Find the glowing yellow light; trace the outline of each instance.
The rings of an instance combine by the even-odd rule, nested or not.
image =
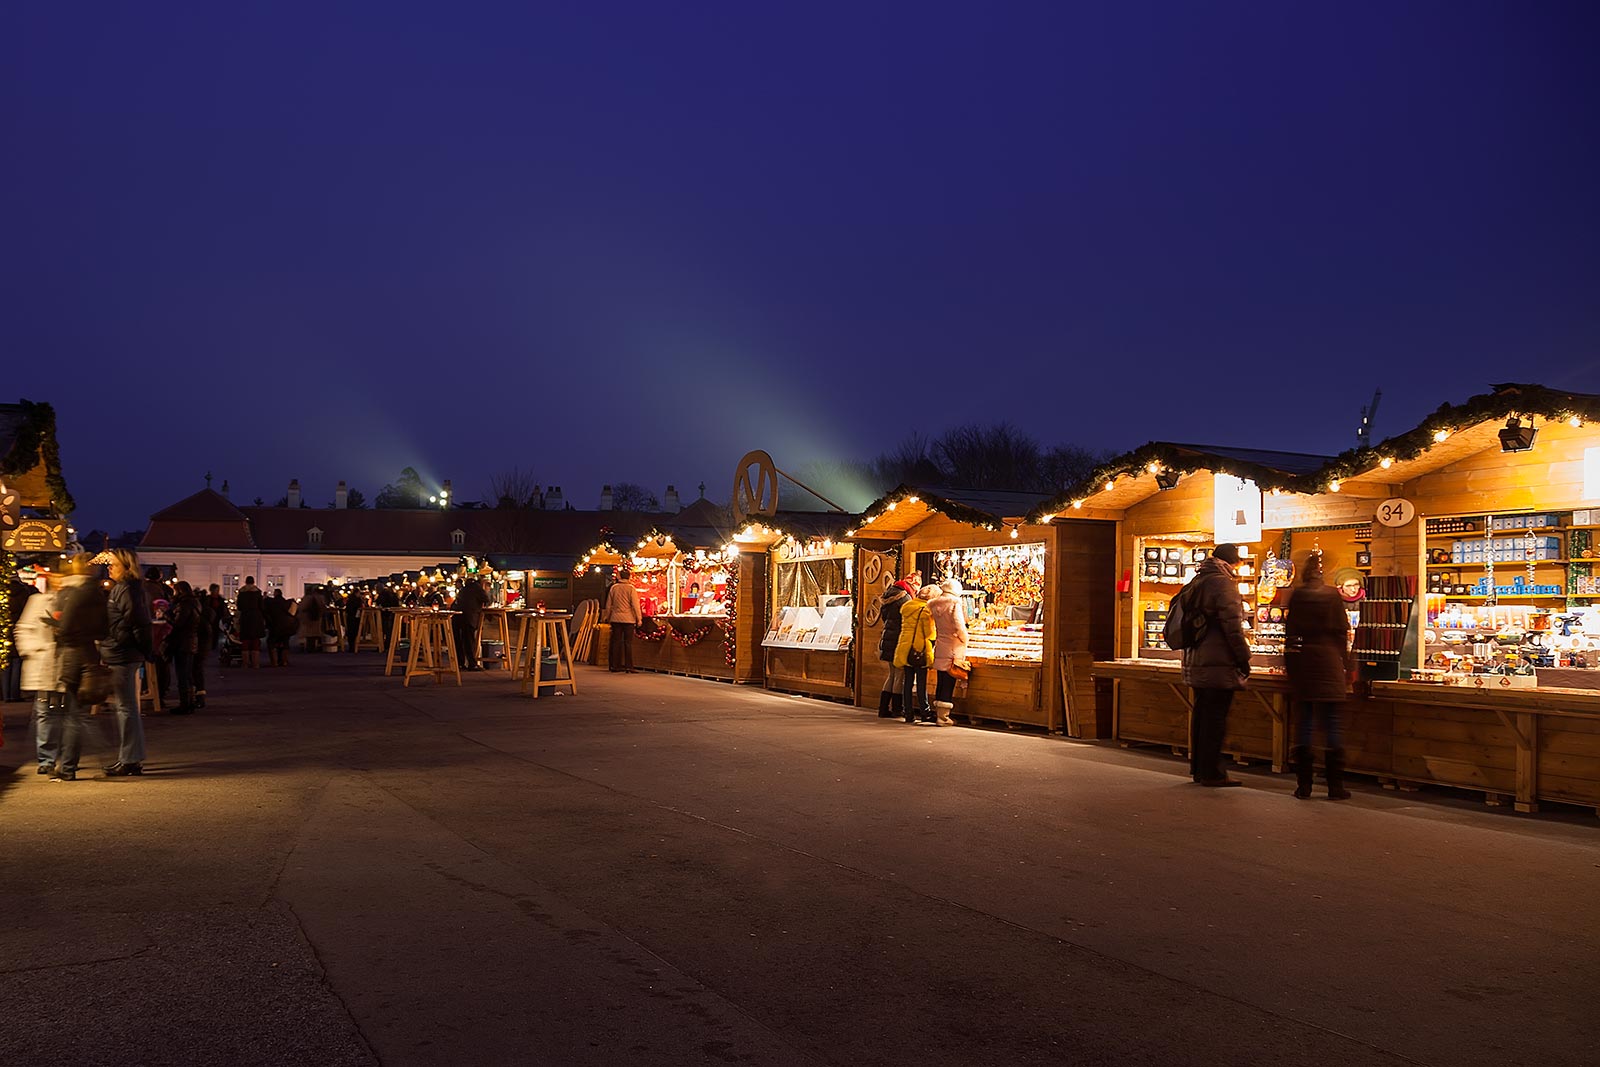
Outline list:
[[[847,531],[846,537],[853,537],[857,532],[854,528]]]
[[[912,496],[908,498],[908,502],[913,503],[918,503],[920,499],[916,496]]]
[[[1394,461],[1392,457],[1384,457],[1380,462],[1380,467],[1383,469],[1388,469],[1392,467]]]
[[[1450,431],[1446,429],[1440,429],[1434,433],[1433,438],[1436,443],[1441,443],[1447,439],[1450,435]]]
[[[1041,523],[1049,524],[1055,517],[1053,513],[1051,514],[1040,515],[1040,519]]]
[[[887,504],[887,509],[892,511],[897,507],[897,503],[892,501]]]
[[[1075,509],[1081,509],[1083,502],[1081,499],[1072,501],[1072,507]]]
[[[1013,539],[1017,539],[1019,536],[1019,530],[1017,527],[1013,527],[1010,532],[1010,537]]]
[[[1581,428],[1583,425],[1583,419],[1579,416],[1575,415],[1568,419],[1568,425],[1574,428]]]
[[[1340,491],[1342,484],[1339,480],[1335,479],[1329,483],[1328,487],[1330,491],[1336,493]]]
[[[1114,481],[1108,480],[1105,484],[1104,488],[1107,492],[1114,490]]]
[[[1271,491],[1271,495],[1275,497],[1282,495],[1282,489],[1275,487]]]
[[[1152,461],[1147,468],[1149,472],[1153,474],[1158,472],[1161,468],[1159,463],[1155,461]]]

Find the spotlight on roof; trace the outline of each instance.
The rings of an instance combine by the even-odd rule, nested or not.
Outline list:
[[[1174,469],[1164,468],[1156,473],[1155,478],[1159,490],[1172,490],[1178,485],[1182,475]]]
[[[1511,416],[1507,420],[1504,428],[1498,432],[1502,451],[1507,453],[1527,451],[1533,448],[1538,430],[1532,425],[1531,417],[1528,425],[1524,426],[1519,416]]]

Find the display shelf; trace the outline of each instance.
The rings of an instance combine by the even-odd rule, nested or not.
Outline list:
[[[1514,593],[1499,594],[1493,598],[1497,600],[1552,599],[1565,600],[1580,594],[1559,593],[1555,594]],[[1488,596],[1480,594],[1429,594],[1444,596],[1446,600],[1483,600],[1492,599]],[[1581,594],[1586,596],[1591,594]]]
[[[1496,562],[1494,568],[1523,568],[1530,562],[1536,565],[1547,564],[1600,563],[1600,559],[1572,559],[1563,557],[1554,559],[1534,560],[1520,560]],[[1431,563],[1425,565],[1427,570],[1470,569],[1487,569],[1488,564],[1479,562],[1462,562],[1458,563]]]

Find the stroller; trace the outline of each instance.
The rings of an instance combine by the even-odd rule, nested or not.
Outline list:
[[[238,666],[242,663],[242,645],[236,635],[235,629],[230,623],[224,626],[221,632],[221,639],[218,650],[220,668],[226,668]]]

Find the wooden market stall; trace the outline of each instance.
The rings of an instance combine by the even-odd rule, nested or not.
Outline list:
[[[1085,668],[1073,673],[1070,664],[1081,659],[1081,667],[1111,649],[1112,593],[1105,577],[1115,563],[1112,529],[1106,524],[1027,522],[1022,518],[1041,503],[1038,493],[902,487],[871,505],[850,537],[859,547],[856,569],[860,576],[856,652],[859,705],[874,702],[889,669],[877,656],[882,627],[876,602],[884,589],[915,568],[929,581],[955,576],[968,591],[970,680],[955,698],[955,714],[968,718],[1026,725],[1092,738],[1105,732],[1097,718],[1092,683]]]
[[[1529,812],[1543,799],[1600,807],[1600,606],[1595,564],[1600,564],[1600,398],[1526,386],[1504,386],[1457,406],[1445,405],[1418,427],[1381,444],[1313,464],[1310,456],[1154,444],[1114,460],[1055,507],[1117,523],[1120,581],[1116,658],[1095,663],[1094,674],[1111,682],[1115,738],[1188,749],[1188,693],[1159,636],[1167,599],[1182,585],[1195,554],[1224,539],[1251,547],[1241,569],[1241,595],[1249,601],[1255,674],[1233,706],[1224,751],[1285,766],[1295,715],[1280,671],[1282,616],[1273,612],[1275,584],[1314,547],[1323,550],[1327,574],[1348,596],[1361,684],[1346,713],[1347,767],[1402,789],[1430,783],[1481,790],[1491,803],[1510,802]],[[1259,499],[1259,535],[1244,535],[1230,523]]]
[[[637,628],[632,639],[633,663],[638,669],[728,681],[738,680],[737,657],[730,651],[736,647],[729,635],[736,632],[741,559],[722,547],[695,546],[691,541],[680,545],[674,534],[657,528],[624,550],[605,542],[588,552],[574,570],[587,571],[602,567],[607,574],[626,561],[647,621]],[[610,625],[601,621],[592,654],[597,665],[610,666]]]
[[[855,697],[855,619],[856,547],[843,540],[844,532],[857,521],[855,516],[836,512],[783,512],[750,521],[734,538],[744,555],[765,550],[767,626],[759,638],[763,684],[769,689],[853,702]]]

